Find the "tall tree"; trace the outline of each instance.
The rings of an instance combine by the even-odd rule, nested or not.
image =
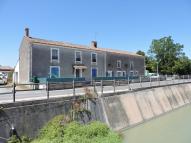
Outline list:
[[[159,70],[162,74],[172,74],[176,71],[172,69],[175,65],[176,61],[178,61],[179,58],[184,56],[183,48],[184,46],[178,43],[174,43],[174,42],[170,35],[169,37],[165,37],[158,40],[153,40],[149,50],[148,53],[149,53],[149,57],[155,61],[157,64],[158,62]]]

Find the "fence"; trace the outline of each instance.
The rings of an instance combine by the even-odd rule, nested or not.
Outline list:
[[[166,75],[165,76],[155,77],[150,77],[140,76],[136,78],[115,78],[111,79],[105,78],[106,79],[101,78],[97,78],[97,79],[90,82],[83,80],[64,81],[59,81],[53,82],[55,81],[49,81],[45,84],[36,83],[24,84],[16,84],[14,83],[10,86],[0,86],[0,103],[9,102],[14,102],[19,101],[30,100],[28,101],[35,100],[46,99],[53,98],[69,96],[84,95],[85,93],[85,89],[87,88],[91,90],[92,92],[98,96],[101,96],[106,93],[115,93],[119,92],[132,90],[142,88],[144,88],[160,86],[190,82],[191,82],[191,75],[172,76]]]

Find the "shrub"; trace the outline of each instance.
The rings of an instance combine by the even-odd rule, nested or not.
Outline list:
[[[97,122],[92,122],[86,125],[79,124],[78,122],[74,122],[76,121],[66,124],[61,124],[62,120],[63,122],[64,116],[62,115],[58,115],[60,116],[55,117],[42,128],[39,135],[37,139],[36,139],[31,143],[121,143],[121,139],[119,135],[116,133],[112,131],[104,124],[100,122],[96,121]]]

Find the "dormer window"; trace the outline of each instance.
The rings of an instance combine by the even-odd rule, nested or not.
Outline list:
[[[75,62],[78,63],[82,63],[82,58],[81,51],[76,51],[75,54]]]
[[[51,61],[54,61],[59,62],[59,49],[57,48],[51,48]]]
[[[117,60],[117,68],[121,68],[121,60]]]

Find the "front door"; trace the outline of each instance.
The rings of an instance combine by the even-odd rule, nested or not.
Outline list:
[[[75,72],[75,77],[77,78],[82,77],[82,70],[80,69],[76,69]]]
[[[96,68],[92,68],[92,77],[97,77],[97,69]]]

